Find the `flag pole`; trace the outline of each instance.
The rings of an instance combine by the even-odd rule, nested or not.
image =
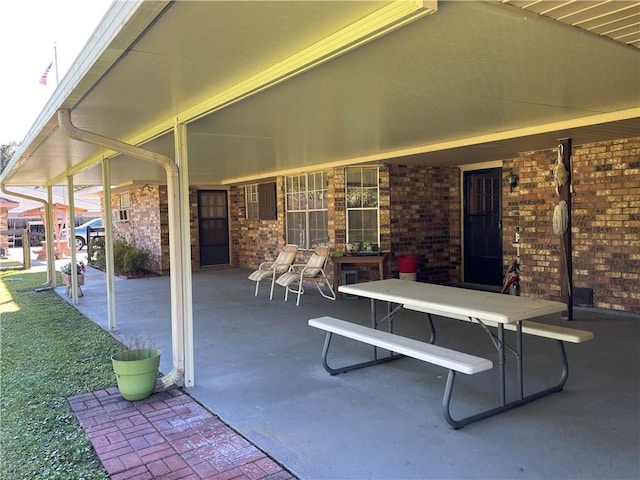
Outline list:
[[[55,42],[54,43],[54,60],[56,79],[56,85],[60,84],[59,83],[58,71],[57,52],[57,46]]]

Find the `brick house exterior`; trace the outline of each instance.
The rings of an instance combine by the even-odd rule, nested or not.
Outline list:
[[[16,232],[10,232],[8,225],[9,225],[9,210],[10,210],[18,206],[16,202],[0,197],[0,251],[6,252],[10,245],[9,240],[9,235]]]
[[[572,237],[573,241],[573,287],[593,289],[593,307],[640,313],[640,137],[573,147]],[[429,167],[382,164],[379,168],[380,251],[390,253],[385,270],[385,277],[397,276],[396,256],[419,255],[418,280],[439,283],[462,282],[462,244],[461,173],[458,167]],[[556,161],[556,149],[525,152],[515,158],[502,161],[503,186],[512,170],[520,179],[513,191],[503,187],[503,262],[505,271],[516,253],[511,245],[516,225],[520,228],[521,295],[560,301],[560,280],[561,244],[552,227],[553,210],[558,201],[553,182],[552,169]],[[252,268],[267,259],[273,259],[286,241],[284,176],[276,177],[278,214],[276,220],[246,220],[244,185],[236,185],[228,187],[231,265]],[[113,233],[135,238],[137,245],[151,250],[155,270],[161,272],[169,270],[166,187],[155,186],[145,189],[131,190],[130,222],[115,224]],[[343,167],[327,168],[329,236],[332,249],[343,251],[346,238],[345,176]],[[199,270],[197,188],[190,189],[192,269]],[[361,268],[360,279],[376,278],[377,272]],[[308,252],[300,252],[298,262],[304,262]],[[118,194],[111,199],[116,210]]]
[[[166,186],[146,185],[141,188],[134,188],[125,193],[129,194],[128,221],[114,221],[113,226],[113,232],[114,238],[125,238],[135,244],[138,248],[149,250],[151,263],[150,267],[153,271],[161,273],[169,270],[169,250],[168,229],[167,196]],[[113,211],[122,209],[121,200],[123,192],[112,193],[111,201]]]
[[[592,288],[595,307],[640,313],[640,137],[611,142],[596,143],[574,147],[573,154],[572,234],[573,250],[573,288]],[[510,207],[505,212],[505,220],[521,225],[523,295],[559,301],[559,264],[561,257],[558,238],[551,227],[553,208],[558,199],[553,188],[552,168],[556,158],[555,150],[522,153],[519,158],[507,163],[520,176],[520,186],[511,194],[505,192]],[[513,205],[519,206],[519,217],[510,215]]]
[[[0,249],[3,251],[9,247],[8,239],[8,209],[5,205],[0,205]]]

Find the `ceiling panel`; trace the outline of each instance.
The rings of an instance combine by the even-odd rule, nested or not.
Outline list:
[[[135,15],[126,25],[126,34],[116,35],[85,76],[84,85],[72,90],[62,104],[70,109],[75,126],[124,141],[143,143],[145,148],[174,157],[172,128],[176,118],[187,119],[190,181],[195,184],[222,184],[264,178],[285,172],[361,162],[414,162],[459,165],[513,157],[522,151],[553,147],[559,137],[572,136],[574,143],[640,136],[640,49],[595,34],[596,22],[613,20],[607,13],[630,2],[575,2],[599,4],[587,15],[570,2],[479,2],[439,1],[437,11],[287,80],[219,108],[191,116],[201,104],[330,35],[387,6],[390,2],[170,2],[166,8],[152,10],[148,1],[141,4],[143,20]],[[55,110],[53,116],[26,149],[22,161],[26,168],[14,171],[10,181],[27,186],[36,182],[64,183],[67,169],[72,168],[77,184],[101,184],[100,166],[80,171],[82,166],[94,165],[111,152],[68,139],[56,125]],[[165,181],[161,168],[119,156],[111,163],[114,184],[135,180],[153,183]],[[572,17],[595,31],[591,34],[562,20]],[[559,22],[546,17],[554,12],[559,15]]]
[[[627,0],[558,1],[554,0],[544,1],[520,0],[502,0],[502,3],[517,7],[608,38],[633,47],[640,48],[640,2]]]

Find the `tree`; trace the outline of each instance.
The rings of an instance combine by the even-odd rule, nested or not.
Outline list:
[[[0,172],[4,171],[4,170],[8,164],[16,150],[18,146],[17,142],[14,141],[0,146]]]

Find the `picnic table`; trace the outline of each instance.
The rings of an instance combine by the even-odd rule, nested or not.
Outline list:
[[[310,325],[328,331],[323,352],[323,364],[330,373],[336,374],[396,359],[398,352],[450,369],[443,404],[445,420],[455,428],[516,408],[548,395],[562,390],[567,380],[569,367],[564,342],[580,343],[594,338],[591,332],[531,321],[531,319],[565,311],[567,306],[561,302],[464,289],[455,287],[393,279],[339,286],[339,292],[371,299],[371,328],[326,317],[309,320]],[[496,349],[500,378],[498,388],[500,402],[497,407],[457,420],[451,417],[449,406],[456,372],[475,374],[493,367],[484,359],[450,349],[435,348],[436,333],[431,315],[437,315],[446,319],[467,321],[480,326],[488,335]],[[525,395],[523,364],[524,359],[523,342],[523,333],[556,340],[560,347],[560,381],[553,386]],[[335,369],[328,366],[327,356],[331,334],[338,334],[391,351],[391,355],[379,359],[375,347],[373,360]],[[420,345],[415,339],[410,341],[393,333],[393,315],[402,308],[426,313],[431,334],[430,342]],[[508,401],[506,394],[506,353],[507,349],[515,355],[518,393],[515,400]],[[387,302],[387,314],[381,320],[377,320],[376,301]],[[507,345],[505,330],[513,330],[515,334],[515,346]],[[378,328],[383,322],[388,322],[388,331],[383,333]]]

